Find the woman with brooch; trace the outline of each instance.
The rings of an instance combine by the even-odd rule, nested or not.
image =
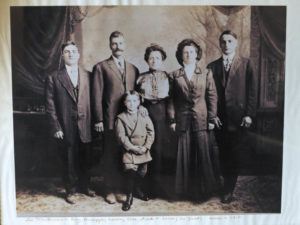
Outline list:
[[[211,147],[209,130],[214,129],[214,121],[216,117],[217,109],[217,95],[215,85],[211,71],[205,68],[200,68],[199,61],[201,57],[202,51],[199,45],[193,39],[185,39],[178,44],[176,55],[177,60],[182,67],[170,74],[171,98],[171,103],[169,106],[170,127],[172,131],[176,132],[178,138],[177,145],[176,173],[175,180],[175,188],[176,194],[182,198],[200,202],[208,198],[220,188],[219,174],[217,170],[218,162]]]
[[[155,140],[151,150],[151,154],[153,159],[149,166],[148,183],[151,187],[149,191],[150,197],[154,198],[159,196],[163,196],[170,190],[166,190],[168,185],[167,181],[168,177],[162,177],[168,173],[166,172],[172,172],[168,169],[171,167],[170,163],[173,160],[164,160],[169,154],[169,137],[170,131],[167,122],[167,106],[169,95],[169,79],[168,75],[162,68],[163,63],[167,56],[166,53],[162,47],[156,44],[151,44],[146,50],[144,56],[145,61],[149,64],[149,71],[142,73],[137,80],[137,89],[143,99],[143,105],[147,108],[150,117],[154,125],[155,133]]]

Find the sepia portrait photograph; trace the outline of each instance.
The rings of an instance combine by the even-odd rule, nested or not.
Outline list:
[[[286,6],[245,6],[234,6],[25,6],[10,7],[14,138],[15,179],[16,183],[16,210],[18,216],[102,215],[194,215],[224,213],[281,213],[281,205],[284,86],[285,67]]]

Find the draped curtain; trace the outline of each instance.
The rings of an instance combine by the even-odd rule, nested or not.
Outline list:
[[[70,22],[70,7],[11,7],[11,13],[12,60],[13,84],[14,96],[25,97],[29,94],[36,96],[43,96],[44,88],[44,82],[46,77],[58,69],[61,63],[61,44],[70,38],[70,33],[71,29]]]
[[[286,7],[278,6],[258,6],[254,8],[257,12],[259,19],[259,25],[262,38],[263,42],[268,46],[277,57],[284,59],[285,57],[286,23]]]

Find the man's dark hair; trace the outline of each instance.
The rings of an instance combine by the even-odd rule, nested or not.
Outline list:
[[[119,31],[116,31],[112,32],[109,38],[110,44],[112,40],[112,39],[118,37],[122,36],[123,37],[124,37],[123,33]]]
[[[148,62],[149,56],[151,53],[151,52],[155,51],[159,51],[161,54],[163,62],[167,57],[166,53],[162,47],[157,44],[152,43],[151,45],[150,43],[150,46],[146,48],[144,56],[144,60],[147,62]]]
[[[226,30],[224,31],[223,31],[219,38],[219,42],[221,42],[222,37],[225,35],[230,35],[234,37],[236,40],[237,38],[237,37],[236,33],[235,33],[230,30]]]
[[[76,46],[77,48],[77,45],[75,44],[76,43],[70,40],[66,41],[66,42],[62,44],[61,50],[62,54],[64,50],[67,46],[72,45]]]
[[[200,46],[192,39],[185,39],[179,43],[177,47],[176,56],[178,62],[182,67],[183,65],[183,63],[182,52],[185,46],[191,46],[195,47],[197,55],[196,60],[200,60],[202,55],[202,50]]]

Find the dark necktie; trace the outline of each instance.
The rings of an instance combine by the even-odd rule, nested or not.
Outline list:
[[[227,72],[230,70],[231,64],[228,58],[225,60],[225,65],[224,65],[226,73]]]
[[[118,61],[118,66],[119,70],[123,76],[124,73],[124,67],[123,69],[122,65],[120,61]]]

